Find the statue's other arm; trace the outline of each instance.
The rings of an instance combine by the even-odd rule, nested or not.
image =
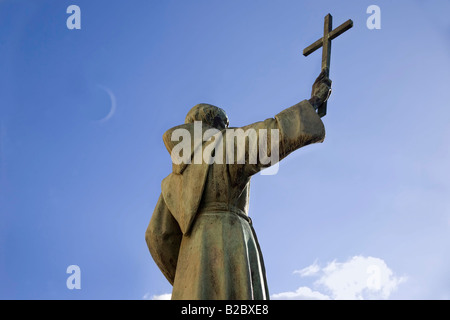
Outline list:
[[[159,198],[145,234],[145,238],[150,252],[154,260],[164,275],[171,284],[173,284],[176,271],[179,249],[182,237],[182,233],[177,222],[172,215],[165,203],[162,194]]]

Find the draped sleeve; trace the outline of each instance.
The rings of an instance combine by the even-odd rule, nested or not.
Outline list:
[[[157,203],[149,224],[145,234],[145,238],[150,252],[155,262],[161,271],[170,283],[173,284],[175,276],[180,246],[182,238],[182,233],[176,220],[172,215],[164,201],[162,194]]]
[[[280,112],[274,117],[239,128],[233,128],[234,131],[241,129],[245,134],[245,155],[241,153],[241,158],[245,156],[245,161],[238,162],[239,148],[243,147],[242,141],[235,143],[233,153],[234,161],[229,161],[235,169],[230,171],[250,176],[278,162],[294,151],[304,146],[315,143],[323,142],[325,135],[325,129],[322,121],[308,100],[304,100],[299,103]],[[228,155],[231,143],[226,150]],[[226,136],[228,145],[230,136]],[[255,142],[250,141],[252,138],[256,138]]]

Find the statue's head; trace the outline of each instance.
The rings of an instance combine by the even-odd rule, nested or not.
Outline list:
[[[220,130],[227,128],[229,124],[228,118],[224,110],[218,107],[209,104],[201,103],[193,107],[188,113],[185,120],[185,123],[192,123],[195,121],[201,121],[206,124]]]

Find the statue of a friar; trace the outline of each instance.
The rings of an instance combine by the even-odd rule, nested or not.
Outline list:
[[[269,299],[264,263],[260,247],[248,213],[249,189],[251,176],[274,164],[265,157],[255,156],[258,151],[268,156],[275,152],[279,161],[295,150],[307,145],[324,141],[325,129],[317,110],[325,103],[331,93],[331,82],[325,68],[313,84],[311,99],[300,102],[280,112],[275,117],[240,128],[230,128],[227,114],[220,108],[207,104],[196,105],[189,111],[183,124],[167,131],[163,136],[163,141],[172,158],[172,172],[162,181],[162,191],[145,234],[146,241],[153,259],[169,282],[173,285],[172,299],[219,299],[260,300]],[[244,139],[235,139],[236,135],[229,135],[228,131],[244,133]]]

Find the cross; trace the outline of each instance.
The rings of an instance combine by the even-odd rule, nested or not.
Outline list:
[[[312,44],[303,50],[303,54],[305,57],[307,56],[321,47],[323,48],[322,53],[322,69],[323,71],[326,67],[328,71],[326,75],[328,78],[330,68],[331,46],[331,41],[349,29],[353,27],[353,21],[349,19],[338,27],[332,31],[332,18],[331,14],[325,15],[324,28],[324,34],[322,38],[316,41]],[[318,114],[322,117],[326,115],[327,109],[327,102],[324,102],[318,110]]]

